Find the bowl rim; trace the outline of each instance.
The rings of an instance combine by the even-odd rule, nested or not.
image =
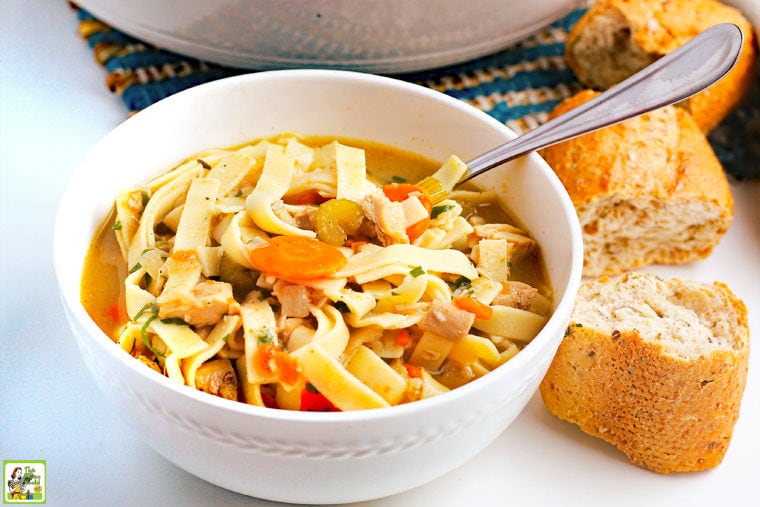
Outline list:
[[[134,361],[107,336],[88,315],[79,298],[81,292],[68,290],[63,275],[67,268],[62,253],[66,248],[66,239],[59,226],[65,219],[65,211],[75,196],[77,180],[87,171],[89,160],[121,134],[123,130],[131,129],[185,102],[208,93],[214,94],[228,87],[253,86],[261,80],[278,79],[336,79],[346,81],[356,80],[386,87],[394,92],[421,96],[458,110],[457,114],[475,115],[478,121],[487,123],[512,137],[517,137],[511,129],[486,113],[456,98],[426,87],[391,77],[339,69],[284,69],[242,74],[205,83],[179,92],[159,101],[126,120],[109,132],[89,150],[74,170],[60,200],[55,222],[52,246],[55,273],[62,303],[69,319],[77,322],[96,345],[120,363],[151,382],[157,382],[180,397],[225,411],[262,419],[292,422],[327,423],[354,423],[372,420],[394,419],[440,405],[450,405],[495,382],[508,371],[534,359],[541,343],[553,340],[549,334],[562,331],[554,329],[569,317],[581,280],[583,249],[580,225],[570,198],[559,179],[544,160],[534,152],[528,155],[536,169],[541,170],[556,189],[565,215],[569,217],[571,246],[570,266],[562,298],[555,302],[554,312],[537,336],[509,361],[483,376],[441,395],[405,404],[375,409],[340,412],[307,412],[273,409],[221,398],[178,383]],[[81,279],[81,266],[76,270]],[[72,329],[77,341],[81,340]]]

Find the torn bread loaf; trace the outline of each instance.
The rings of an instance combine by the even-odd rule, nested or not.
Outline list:
[[[633,272],[613,278],[604,277],[586,283],[581,287],[566,335],[540,387],[540,393],[548,409],[560,418],[576,424],[585,432],[615,445],[636,465],[661,473],[705,470],[717,466],[724,457],[738,416],[747,373],[749,353],[749,332],[746,307],[725,285],[717,282],[711,285],[692,281],[663,280],[653,275]]]
[[[584,251],[584,277],[617,274],[651,264],[680,264],[703,258],[710,254],[729,227],[733,216],[733,202],[726,175],[707,140],[686,111],[674,106],[669,106],[626,121],[544,149],[541,154],[563,182],[574,204],[583,229]],[[552,113],[552,117],[569,110],[597,95],[595,91],[585,90],[559,104]]]
[[[742,31],[745,38],[742,53],[736,65],[728,75],[707,90],[688,99],[680,104],[690,112],[703,132],[710,132],[737,105],[752,83],[754,62],[757,54],[752,26],[740,11],[715,0],[598,0],[581,18],[568,35],[565,48],[565,59],[579,80],[590,88],[605,90],[677,48],[710,26],[724,22],[735,23]]]

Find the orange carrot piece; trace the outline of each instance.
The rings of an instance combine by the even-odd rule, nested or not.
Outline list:
[[[285,352],[281,351],[277,351],[272,358],[273,368],[272,368],[279,381],[283,384],[291,386],[297,384],[300,378],[300,372],[297,360]]]
[[[405,362],[404,366],[406,370],[407,374],[410,378],[422,378],[422,371],[420,366],[414,365]]]
[[[297,236],[278,236],[271,239],[267,245],[249,250],[249,259],[254,267],[263,273],[297,283],[301,281],[316,279],[332,274],[344,267],[347,260],[338,248],[315,239]]]
[[[397,331],[395,339],[395,343],[400,346],[404,347],[408,346],[411,342],[411,336],[409,330],[405,328],[402,328]]]
[[[456,297],[452,299],[452,303],[458,308],[474,314],[477,319],[482,320],[487,320],[491,318],[493,314],[493,308],[473,298],[467,297]]]
[[[256,348],[253,359],[254,367],[265,375],[267,376],[273,374],[272,366],[270,365],[275,353],[280,349],[276,345],[269,343],[263,343]]]
[[[269,343],[263,343],[258,346],[254,354],[254,367],[265,375],[274,375],[279,382],[288,385],[295,385],[300,379],[300,372],[297,360],[282,350],[279,346]]]
[[[412,243],[429,228],[431,222],[430,218],[426,218],[415,223],[410,226],[406,228],[406,233],[409,239],[410,243]]]

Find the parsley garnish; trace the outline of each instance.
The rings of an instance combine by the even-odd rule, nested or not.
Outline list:
[[[452,285],[453,290],[457,290],[471,287],[471,280],[463,276],[461,276],[455,280]]]
[[[431,219],[435,219],[436,218],[441,214],[446,212],[454,208],[454,205],[448,204],[441,204],[443,205],[439,205],[432,207],[431,214]]]
[[[407,179],[403,177],[398,176],[394,176],[391,178],[391,182],[394,183],[403,183],[407,182]]]
[[[310,383],[307,382],[305,388],[308,392],[316,394],[317,393],[319,393],[318,389]]]
[[[141,335],[144,345],[158,357],[164,357],[165,355],[153,347],[148,339],[147,332],[150,325],[158,316],[159,311],[158,306],[153,303],[147,303],[133,318],[134,321],[138,320],[142,315],[148,311],[152,312],[152,315],[146,320],[141,329]]]
[[[273,344],[274,342],[274,337],[269,329],[266,329],[265,331],[258,335],[257,340],[258,345],[267,344]]]
[[[147,191],[142,191],[142,205],[144,209],[149,200],[150,199]]]
[[[131,274],[142,268],[142,267],[141,263],[137,262],[128,272],[128,274]]]
[[[170,318],[160,319],[161,322],[167,324],[188,325],[188,323],[182,319],[177,317],[172,317],[174,318]]]
[[[119,221],[117,221],[113,224],[112,229],[114,231],[118,231],[122,229],[122,223]]]
[[[416,266],[416,267],[412,269],[409,273],[411,275],[416,278],[417,277],[421,275],[425,274],[425,270],[420,266]]]

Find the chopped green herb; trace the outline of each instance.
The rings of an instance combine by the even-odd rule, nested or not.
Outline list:
[[[153,347],[151,344],[147,334],[149,326],[158,316],[158,306],[149,302],[140,310],[133,320],[137,320],[144,313],[148,310],[152,311],[152,315],[145,321],[141,329],[141,335],[144,345],[158,357],[164,357],[165,355]]]
[[[454,290],[457,290],[469,288],[471,285],[471,280],[463,276],[458,277],[453,283],[453,286]]]
[[[142,267],[141,263],[137,262],[128,272],[128,274],[131,274],[137,271],[142,268]]]
[[[177,317],[172,317],[174,318],[170,318],[160,319],[161,322],[167,324],[188,325],[188,323],[182,319]]]
[[[148,192],[146,191],[142,191],[142,205],[144,209],[150,198]]]
[[[228,333],[224,336],[223,335],[222,341],[227,344],[230,338],[230,334]]]
[[[432,207],[431,214],[431,218],[433,219],[437,218],[440,214],[444,213],[454,208],[456,206],[449,204],[441,204],[443,205],[439,205]]]
[[[141,253],[140,255],[142,255],[154,249],[152,248],[145,248]]]
[[[132,319],[133,321],[137,321],[142,315],[149,311],[156,313],[158,312],[158,306],[153,303],[146,303],[135,315]]]
[[[112,229],[114,231],[118,231],[122,229],[122,223],[119,221],[117,221],[113,224]]]
[[[208,163],[201,159],[196,159],[196,160],[203,168],[207,170],[211,169],[211,167]]]
[[[579,327],[583,327],[583,324],[581,323],[576,323],[575,326],[581,328]]]
[[[421,275],[425,274],[425,270],[421,266],[417,266],[408,273],[415,278]]]
[[[238,189],[237,194],[236,192],[235,197],[242,197],[244,194],[242,189]]]
[[[335,301],[334,303],[334,307],[340,311],[342,313],[350,313],[350,310],[348,306],[345,302],[341,301]]]
[[[407,182],[407,179],[403,177],[398,176],[394,176],[391,178],[391,182],[394,183],[403,183]]]
[[[257,337],[257,343],[260,345],[267,343],[269,344],[273,344],[274,342],[274,337],[269,329],[268,329],[263,332]]]
[[[317,393],[319,393],[318,389],[310,383],[307,382],[305,388],[308,392],[316,394]]]

